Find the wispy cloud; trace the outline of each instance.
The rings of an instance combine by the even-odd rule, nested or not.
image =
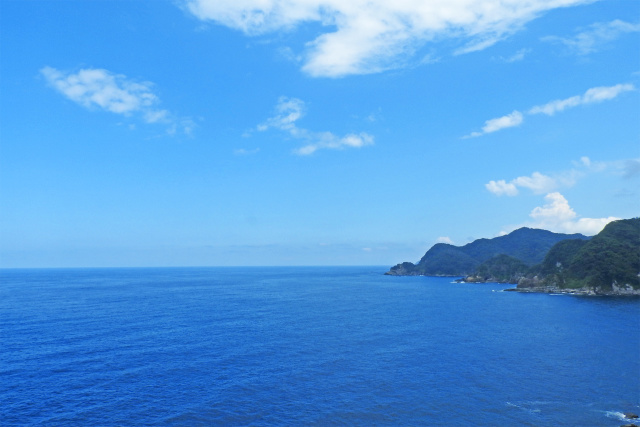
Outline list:
[[[640,31],[640,23],[631,23],[620,20],[614,20],[609,22],[605,22],[595,23],[586,28],[582,29],[574,36],[569,38],[554,36],[549,36],[542,38],[543,41],[559,43],[567,47],[572,51],[579,55],[586,55],[594,52],[626,33],[636,32]]]
[[[520,61],[522,61],[529,52],[531,52],[531,49],[528,49],[524,48],[517,51],[517,52],[510,56],[506,57],[500,57],[496,58],[497,60],[508,63],[512,63]]]
[[[61,71],[49,66],[40,69],[41,75],[45,78],[49,85],[68,99],[90,110],[100,110],[129,117],[136,116],[145,123],[160,123],[168,126],[167,133],[174,134],[180,131],[185,134],[190,135],[195,125],[192,119],[175,117],[167,110],[159,108],[160,100],[152,91],[153,84],[149,82],[139,82],[132,80],[121,74],[116,74],[104,69],[86,68],[75,73]]]
[[[245,156],[257,154],[260,150],[259,148],[252,149],[248,149],[240,148],[242,149],[238,149],[234,150],[234,154],[240,156]]]
[[[509,181],[503,180],[492,180],[485,184],[485,188],[490,192],[498,196],[515,196],[519,194],[519,189],[524,188],[531,190],[535,194],[544,194],[560,188],[569,188],[573,186],[581,179],[591,174],[605,172],[622,177],[626,179],[630,179],[640,175],[640,159],[625,159],[621,160],[604,162],[600,161],[592,161],[588,156],[582,156],[579,161],[573,162],[574,167],[569,169],[548,175],[543,174],[539,172],[535,172],[528,176],[520,176]]]
[[[545,104],[532,107],[525,113],[529,115],[544,114],[551,116],[559,112],[582,105],[592,104],[614,99],[622,93],[636,90],[635,85],[627,83],[610,86],[595,87],[587,90],[583,95],[578,95],[563,99],[551,101]],[[487,120],[481,131],[476,131],[461,138],[468,138],[477,137],[500,130],[521,125],[524,120],[523,114],[516,110],[509,114],[498,118]]]
[[[256,128],[260,131],[264,131],[270,128],[275,128],[295,133],[299,132],[295,122],[303,117],[306,113],[306,108],[305,103],[301,100],[296,98],[280,97],[276,106],[276,115],[268,119]]]
[[[515,127],[519,126],[523,121],[523,114],[516,110],[511,113],[507,115],[485,121],[485,125],[483,127],[481,132],[473,132],[463,138],[469,138],[481,136],[486,134],[495,132],[506,128]]]
[[[640,159],[631,159],[625,161],[622,169],[622,173],[625,178],[629,178],[640,175]]]
[[[374,141],[374,137],[366,133],[353,134],[349,134],[342,137],[338,137],[329,132],[316,133],[311,139],[314,141],[293,151],[297,154],[302,155],[309,155],[320,149],[333,149],[356,148],[360,148],[369,145],[373,145]]]
[[[550,116],[567,109],[583,105],[602,102],[606,100],[610,100],[615,98],[622,93],[635,90],[634,84],[618,84],[618,85],[606,87],[597,87],[589,89],[582,95],[573,96],[565,99],[555,100],[542,105],[532,107],[528,112],[530,114],[545,114]]]
[[[281,30],[292,30],[301,23],[317,22],[330,29],[306,44],[302,69],[310,75],[321,77],[337,77],[353,74],[365,74],[400,67],[408,63],[425,44],[449,39],[454,41],[454,54],[461,54],[484,49],[520,30],[527,23],[549,10],[589,3],[593,0],[530,0],[525,2],[492,0],[406,0],[402,1],[370,0],[339,1],[335,0],[247,0],[234,2],[215,0],[183,0],[186,10],[203,21],[211,21],[242,31],[248,35],[258,35]]]
[[[590,172],[603,172],[607,171],[613,174],[621,177],[625,179],[631,179],[640,176],[640,158],[635,158],[604,162],[602,161],[592,161],[586,157],[582,159],[588,159],[587,170]]]
[[[273,117],[269,118],[257,126],[257,131],[264,131],[273,128],[286,132],[294,138],[304,140],[307,144],[294,150],[294,153],[300,155],[309,155],[321,149],[331,149],[338,150],[346,148],[360,148],[374,143],[374,137],[364,132],[347,134],[341,137],[327,131],[321,132],[314,132],[297,126],[296,122],[304,116],[306,112],[306,104],[301,100],[296,98],[280,97],[275,109],[276,113]]]

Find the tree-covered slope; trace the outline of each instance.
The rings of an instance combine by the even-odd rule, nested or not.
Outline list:
[[[519,260],[529,266],[540,263],[550,248],[560,241],[568,239],[589,239],[581,234],[561,234],[539,229],[521,228],[509,234],[491,239],[479,239],[460,247],[447,244],[436,244],[428,251],[417,264],[403,263],[395,266],[386,274],[395,275],[432,275],[465,276],[474,274],[481,264],[499,255],[508,255]]]
[[[500,254],[482,263],[476,270],[474,277],[476,281],[508,282],[512,283],[516,283],[516,280],[526,275],[530,267],[519,259],[504,254]]]
[[[628,285],[635,289],[640,289],[640,218],[615,221],[607,225],[602,231],[587,242],[572,240],[561,242],[553,247],[539,266],[533,269],[532,277],[522,280],[518,288],[537,287],[549,287],[563,289],[571,289],[584,288],[595,289],[603,293],[612,292],[613,288]]]
[[[534,265],[542,262],[549,249],[562,240],[571,239],[581,239],[585,240],[589,238],[581,234],[569,234],[555,233],[547,230],[539,229],[533,229],[524,227],[516,230],[509,234],[491,239],[479,239],[467,245],[463,246],[463,251],[470,256],[480,260],[483,262],[500,254],[505,254],[518,259],[528,265]]]
[[[416,266],[416,269],[427,275],[448,275],[452,276],[459,275],[459,272],[468,272],[475,271],[476,267],[483,261],[464,252],[464,247],[458,247],[448,244],[441,243],[433,246],[422,258]]]
[[[542,263],[532,269],[535,272],[544,276],[555,274],[570,265],[579,251],[588,241],[573,239],[563,241],[559,242],[550,249]]]

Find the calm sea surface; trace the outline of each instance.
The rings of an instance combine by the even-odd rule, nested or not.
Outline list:
[[[0,270],[0,425],[341,425],[620,426],[622,411],[640,412],[640,299],[542,295],[502,292],[503,284],[456,284],[445,278],[383,276],[384,267],[310,267],[306,268],[201,268]]]

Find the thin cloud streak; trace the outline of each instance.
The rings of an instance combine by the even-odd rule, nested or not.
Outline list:
[[[597,103],[613,99],[622,93],[635,90],[634,84],[616,84],[618,85],[607,87],[597,87],[587,90],[584,94],[560,100],[555,100],[543,105],[531,107],[527,114],[545,114],[551,116],[559,112],[582,105]]]
[[[486,121],[483,127],[481,132],[474,132],[462,138],[469,138],[478,137],[486,134],[495,132],[503,129],[512,127],[516,127],[522,124],[523,120],[523,116],[521,112],[516,110],[511,113],[507,115],[500,117],[492,119]]]
[[[596,87],[589,89],[582,95],[578,95],[563,99],[551,101],[545,104],[532,107],[525,113],[529,115],[543,114],[552,116],[559,112],[582,105],[592,104],[614,99],[623,93],[637,90],[633,84],[626,83],[612,86],[606,86]],[[464,139],[476,137],[495,132],[506,128],[519,126],[523,123],[524,117],[522,113],[516,110],[509,114],[498,118],[487,120],[481,131],[475,131],[468,135],[461,137]]]

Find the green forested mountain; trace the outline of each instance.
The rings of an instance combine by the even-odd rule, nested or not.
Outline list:
[[[500,254],[486,261],[479,266],[474,274],[473,278],[478,281],[486,281],[509,282],[515,283],[515,280],[526,275],[530,268],[527,264],[516,258],[504,254]]]
[[[539,229],[521,228],[507,235],[489,239],[480,239],[463,246],[456,246],[442,243],[434,245],[422,258],[417,264],[406,262],[395,266],[386,274],[395,275],[430,275],[463,276],[474,274],[482,264],[499,255],[507,255],[529,266],[540,263],[552,246],[560,241],[568,239],[589,239],[581,234],[561,234]],[[495,262],[489,266],[483,267],[495,269],[497,266]]]
[[[614,291],[614,287],[629,285],[634,289],[640,289],[640,218],[633,218],[611,222],[598,234],[588,241],[569,240],[558,243],[549,251],[542,263],[531,270],[528,278],[521,281],[518,288],[545,287],[552,287],[562,289],[590,288],[602,293]]]

